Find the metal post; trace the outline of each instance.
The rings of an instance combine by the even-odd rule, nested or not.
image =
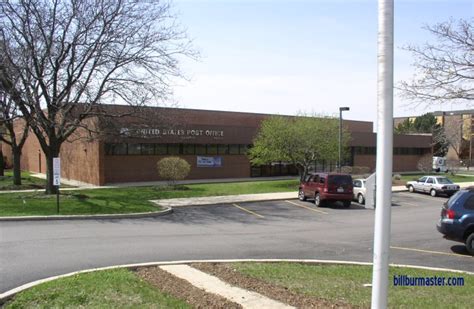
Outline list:
[[[339,115],[339,141],[338,145],[339,155],[337,167],[338,167],[338,171],[339,173],[341,172],[342,158],[342,144],[341,146],[342,140],[342,112],[344,111],[348,111],[351,109],[348,107],[340,107],[339,110],[340,114]]]
[[[378,21],[378,98],[378,116],[376,171],[376,203],[374,237],[372,292],[371,307],[376,309],[387,308],[388,294],[388,281],[389,261],[391,218],[391,189],[393,154],[393,42],[394,20],[394,0],[379,0]]]
[[[59,186],[57,186],[57,200],[56,198],[57,202],[57,214],[59,214]]]
[[[339,153],[338,160],[338,171],[340,174],[341,170],[341,156],[342,158],[341,152],[342,128],[342,110],[340,107],[339,112],[340,112],[339,117],[339,134],[338,151],[338,155]]]

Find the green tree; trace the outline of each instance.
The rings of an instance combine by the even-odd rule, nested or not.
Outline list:
[[[439,127],[439,125],[435,116],[431,113],[426,113],[414,119],[413,126],[416,132],[421,133],[432,133],[434,129],[434,128]]]
[[[329,161],[335,161],[338,157],[338,142],[339,122],[337,118],[329,117],[300,116],[296,117],[289,117],[273,116],[263,121],[260,129],[254,141],[254,145],[250,150],[248,155],[252,164],[259,165],[278,161],[282,161],[291,163],[297,167],[301,179],[303,179],[307,174],[311,165],[316,161],[324,160]],[[343,129],[342,148],[347,149],[349,138],[347,130]],[[348,151],[344,151],[347,155]]]
[[[448,144],[444,129],[441,125],[437,123],[436,117],[431,113],[426,113],[418,117],[413,121],[408,118],[398,125],[394,130],[396,134],[407,134],[428,133],[432,134],[433,138],[433,156],[445,156],[448,150],[449,144]]]
[[[407,134],[415,132],[414,131],[414,129],[413,122],[408,118],[403,121],[403,122],[398,124],[394,131],[397,134]]]
[[[168,181],[169,185],[175,186],[177,181],[185,179],[189,175],[190,169],[190,164],[185,160],[178,157],[168,157],[162,159],[158,161],[157,166],[158,172],[161,178]]]

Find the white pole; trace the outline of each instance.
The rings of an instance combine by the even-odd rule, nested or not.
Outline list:
[[[377,89],[378,95],[378,109],[376,175],[376,207],[375,216],[374,239],[373,271],[372,288],[372,300],[371,305],[373,309],[387,308],[388,294],[388,272],[390,243],[391,217],[391,195],[393,151],[393,43],[394,21],[394,0],[378,0],[378,19],[378,85]]]

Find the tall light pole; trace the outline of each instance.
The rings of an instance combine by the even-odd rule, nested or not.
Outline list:
[[[391,203],[392,193],[391,189],[393,153],[393,61],[394,49],[393,45],[394,21],[394,0],[378,0],[378,50],[377,61],[378,65],[377,90],[377,145],[376,168],[376,203],[374,231],[374,244],[371,309],[382,309],[387,308],[389,280],[389,271],[390,236],[391,226]]]
[[[341,172],[342,152],[342,112],[344,111],[348,111],[351,109],[348,107],[339,107],[339,141],[338,145],[339,149],[338,170],[338,172]]]

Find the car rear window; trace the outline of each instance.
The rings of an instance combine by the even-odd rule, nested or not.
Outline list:
[[[447,178],[443,177],[437,177],[438,184],[453,184],[453,182]]]
[[[328,184],[331,185],[339,186],[344,185],[352,185],[352,177],[347,175],[331,175],[329,176],[328,177]]]
[[[446,202],[446,204],[448,209],[452,207],[456,202],[463,194],[469,192],[465,190],[461,190],[457,192]]]

